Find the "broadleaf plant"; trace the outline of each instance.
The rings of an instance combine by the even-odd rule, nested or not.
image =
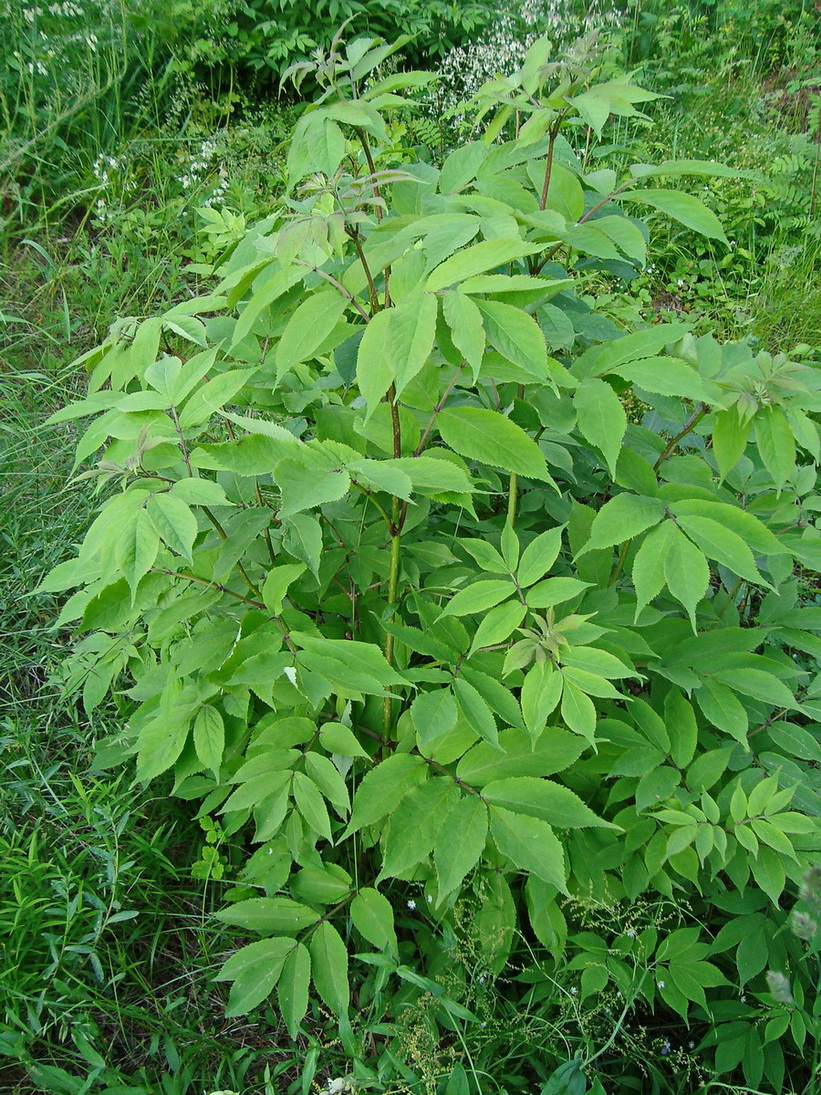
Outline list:
[[[782,899],[816,860],[820,841],[821,612],[808,595],[821,555],[815,512],[821,373],[809,365],[692,333],[685,322],[624,329],[597,306],[594,282],[642,268],[649,229],[633,210],[648,207],[720,241],[722,229],[698,198],[644,184],[661,176],[721,173],[715,164],[634,165],[624,178],[573,150],[653,96],[626,80],[597,83],[586,69],[549,63],[547,43],[537,42],[518,75],[483,87],[476,108],[490,120],[485,138],[455,149],[438,168],[393,148],[390,113],[413,106],[401,93],[421,82],[412,73],[367,83],[386,50],[375,40],[336,46],[313,74],[326,91],[299,121],[288,158],[291,190],[279,214],[254,227],[223,261],[214,291],[142,321],[117,321],[103,345],[85,356],[89,394],[52,420],[90,419],[76,456],[112,489],[75,556],[46,578],[42,591],[74,590],[57,621],[84,633],[63,671],[91,711],[110,689],[125,690],[131,710],[120,735],[99,745],[98,766],[135,763],[139,782],[164,776],[171,791],[255,846],[219,919],[260,937],[231,954],[218,977],[232,983],[228,1013],[243,1014],[273,994],[294,1037],[316,998],[350,1031],[351,1005],[380,1000],[392,975],[405,994],[432,991],[449,1017],[473,1015],[435,984],[448,939],[469,917],[480,968],[496,976],[526,939],[534,985],[582,970],[580,1003],[609,984],[634,1005],[694,1023],[718,1074],[743,1063],[747,1083],[775,1082],[819,1025],[810,984],[790,1014],[765,988],[767,966],[800,978],[800,944],[786,932]],[[605,940],[572,919],[579,901],[614,906],[645,900],[678,903],[680,923]],[[733,1057],[738,1039],[757,1048]],[[747,981],[756,994],[737,1004]]]

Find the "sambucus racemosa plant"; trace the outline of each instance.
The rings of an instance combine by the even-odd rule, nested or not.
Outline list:
[[[519,73],[482,89],[479,114],[491,117],[485,139],[459,147],[437,168],[395,152],[385,114],[409,105],[402,93],[432,78],[415,72],[367,82],[391,48],[360,38],[314,69],[326,93],[298,122],[287,160],[293,194],[282,214],[254,227],[226,260],[215,291],[142,321],[118,321],[104,345],[86,355],[90,393],[52,419],[94,418],[78,445],[77,463],[104,451],[91,475],[118,482],[72,561],[59,565],[42,589],[76,589],[58,619],[85,632],[65,670],[90,709],[127,674],[133,710],[120,736],[101,744],[101,765],[135,760],[140,782],[170,772],[175,793],[258,846],[242,870],[240,898],[217,915],[261,937],[235,951],[218,976],[231,983],[229,1014],[246,1013],[275,991],[287,1029],[296,1036],[314,991],[349,1031],[352,990],[359,1007],[382,1000],[390,976],[436,995],[442,1022],[471,1016],[431,979],[459,909],[470,908],[480,967],[498,975],[523,935],[535,960],[527,991],[561,967],[580,977],[580,1005],[610,985],[639,1006],[694,1023],[719,1072],[743,1065],[747,1082],[778,1084],[820,1032],[810,981],[789,1010],[766,991],[766,966],[801,976],[800,943],[783,930],[782,893],[801,877],[819,849],[821,609],[801,603],[821,552],[814,511],[821,373],[805,364],[690,334],[685,323],[621,330],[583,290],[586,271],[621,274],[644,264],[648,229],[633,209],[655,209],[718,241],[724,236],[715,215],[687,192],[655,187],[655,178],[727,173],[720,165],[682,162],[589,170],[573,148],[573,135],[599,135],[611,114],[632,115],[653,96],[628,81],[592,84],[587,71],[549,64],[547,43],[536,43]],[[616,905],[649,895],[678,902],[682,926],[662,933],[650,923],[610,941],[567,920],[574,899]],[[648,411],[639,425],[624,410],[631,391]],[[792,1056],[779,1039],[788,1029],[797,1050]],[[359,952],[352,989],[348,950]]]

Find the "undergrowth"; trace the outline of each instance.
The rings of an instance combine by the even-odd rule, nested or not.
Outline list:
[[[350,1076],[350,1057],[327,1007],[314,1011],[311,1028],[292,1043],[272,1007],[249,1018],[224,1018],[225,992],[211,981],[235,935],[210,917],[234,884],[247,849],[241,837],[197,815],[196,803],[178,802],[93,766],[94,744],[118,730],[127,711],[122,696],[107,701],[89,716],[50,681],[66,643],[52,628],[53,610],[30,593],[47,571],[68,557],[94,512],[95,500],[70,490],[72,427],[42,426],[47,414],[81,395],[83,382],[68,362],[103,338],[116,316],[157,314],[200,291],[208,272],[254,219],[275,209],[282,193],[284,145],[299,110],[256,101],[252,91],[172,70],[164,45],[140,22],[129,53],[114,32],[101,50],[78,38],[70,56],[88,95],[69,83],[38,82],[36,51],[22,58],[14,99],[4,82],[3,189],[0,283],[0,645],[0,747],[4,776],[0,799],[0,926],[6,958],[0,979],[0,1088],[13,1094],[179,1095],[214,1090],[305,1095],[324,1084],[336,1093],[369,1085],[381,1090],[514,1091],[547,1082],[546,1044],[564,1058],[614,1037],[602,1063],[633,1062],[619,1079],[620,1090],[658,1090],[690,1095],[709,1079],[691,1032],[679,1021],[664,1029],[641,1009],[621,1024],[623,1000],[613,988],[582,1009],[568,979],[559,986],[523,958],[535,941],[524,936],[518,966],[488,977],[469,907],[435,974],[480,1020],[468,1033],[446,1028],[431,1000],[408,991],[394,1027],[375,1025],[367,1037],[380,1066],[366,1079]],[[672,97],[656,106],[652,129],[631,120],[614,139],[614,160],[715,159],[752,172],[750,179],[714,179],[699,193],[725,224],[731,250],[656,218],[647,268],[629,281],[600,272],[591,284],[620,324],[671,313],[730,338],[754,335],[762,346],[808,358],[821,342],[818,204],[818,79],[808,15],[761,5],[752,24],[739,6],[736,37],[706,43],[713,5],[688,5],[689,13],[637,3],[614,46],[648,85]],[[678,911],[663,901],[648,905],[581,903],[566,910],[583,927],[619,947],[638,923],[673,929]],[[402,932],[418,931],[415,888],[403,897]],[[442,163],[449,120],[436,126],[430,158]],[[396,127],[397,143],[425,143],[425,129]],[[815,597],[814,574],[806,574],[805,596]],[[629,413],[637,423],[647,408],[640,401]]]

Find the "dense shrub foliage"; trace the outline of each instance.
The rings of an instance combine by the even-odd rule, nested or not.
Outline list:
[[[720,1075],[778,1091],[811,1084],[821,1035],[814,960],[786,925],[794,894],[821,846],[819,607],[812,602],[821,538],[815,524],[821,375],[812,364],[691,333],[684,322],[620,328],[600,308],[595,288],[644,266],[649,233],[640,211],[657,212],[722,245],[723,227],[701,200],[658,180],[731,175],[719,165],[681,160],[617,170],[589,155],[612,116],[631,117],[654,96],[627,79],[599,83],[582,67],[551,64],[545,41],[533,45],[519,73],[484,86],[476,106],[486,134],[453,150],[439,168],[395,152],[389,119],[426,74],[374,75],[392,48],[362,37],[317,62],[310,74],[326,91],[298,122],[288,156],[291,196],[281,212],[249,230],[222,263],[214,290],[144,320],[118,320],[104,344],[85,356],[90,392],[52,420],[92,419],[78,443],[77,464],[97,457],[83,477],[113,487],[74,558],[53,570],[42,590],[74,590],[59,619],[84,633],[64,671],[90,712],[114,688],[132,701],[128,724],[100,747],[99,767],[136,762],[137,781],[157,780],[248,851],[219,919],[255,937],[230,954],[217,978],[231,983],[228,1014],[243,1015],[274,996],[290,1036],[330,1008],[362,1081],[379,1079],[363,1062],[415,1008],[438,1038],[455,1042],[480,1024],[481,994],[490,985],[518,1011],[575,1032],[541,1050],[546,1093],[637,1089],[643,1073],[631,1025],[657,1040],[657,1082],[668,1056],[692,1087]],[[479,1081],[459,1068],[450,1077],[455,1092]]]

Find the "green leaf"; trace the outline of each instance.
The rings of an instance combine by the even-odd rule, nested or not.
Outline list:
[[[603,505],[594,518],[591,528],[590,538],[578,554],[623,543],[658,523],[664,517],[664,505],[659,499],[642,497],[622,492]]]
[[[672,160],[656,165],[639,163],[630,165],[631,174],[636,178],[655,177],[661,176],[668,177],[678,177],[682,175],[693,175],[702,177],[755,178],[754,173],[741,170],[722,164],[710,161],[690,160]]]
[[[595,227],[602,232],[629,258],[641,266],[645,266],[647,243],[644,235],[638,226],[631,220],[624,216],[612,215],[597,217],[595,221]]]
[[[410,294],[390,311],[391,316],[389,332],[390,342],[382,348],[383,354],[392,358],[397,395],[401,394],[409,382],[419,373],[430,357],[434,345],[438,307],[436,298],[432,293],[415,292]]]
[[[566,893],[566,872],[563,849],[548,823],[538,818],[520,814],[495,805],[491,810],[491,834],[500,852],[509,858],[516,868],[526,871],[554,886],[561,892]]]
[[[317,171],[329,177],[335,174],[346,152],[347,143],[340,127],[333,120],[318,113],[308,116],[306,135],[310,159],[309,171]]]
[[[664,559],[664,577],[671,594],[685,606],[694,631],[696,631],[695,609],[699,601],[704,597],[709,585],[710,576],[709,567],[702,552],[680,532],[677,527],[673,526],[674,531],[669,541]]]
[[[463,469],[447,460],[431,456],[424,456],[399,458],[381,462],[406,473],[411,480],[414,490],[424,494],[435,496],[448,493],[467,494],[475,489],[472,481]]]
[[[665,698],[664,705],[664,721],[669,734],[671,745],[671,757],[678,767],[683,768],[690,764],[694,756],[698,741],[698,727],[693,707],[677,688],[672,688]]]
[[[784,413],[779,406],[763,406],[755,416],[755,426],[757,447],[765,466],[772,476],[778,491],[782,490],[786,482],[795,472],[795,462],[796,450],[794,434]]]
[[[220,809],[219,813],[229,813],[243,810],[255,805],[267,797],[291,786],[292,772],[288,769],[278,771],[274,769],[275,759],[271,758],[271,770],[261,774],[248,777],[231,795]],[[287,759],[283,758],[283,763],[292,764],[297,757],[291,757]]]
[[[737,406],[715,412],[712,435],[712,446],[721,477],[725,478],[745,452],[752,426],[751,420],[741,423]]]
[[[741,577],[758,584],[768,585],[759,572],[749,547],[736,533],[710,518],[693,515],[679,517],[678,522],[679,526],[696,544],[707,557],[713,559]]]
[[[778,906],[780,897],[783,892],[786,882],[785,870],[781,856],[770,848],[766,846],[760,846],[757,857],[750,856],[750,866],[754,878],[759,886],[768,896],[774,905]]]
[[[359,390],[368,407],[367,418],[369,418],[396,378],[394,355],[389,350],[392,333],[391,309],[386,309],[374,315],[366,326],[358,348],[356,367],[356,379]]]
[[[289,586],[305,572],[306,568],[304,563],[279,565],[270,570],[261,590],[263,601],[270,612],[274,615],[279,615],[283,609],[283,601]]]
[[[511,580],[482,579],[459,591],[448,603],[441,613],[442,617],[449,616],[461,616],[485,612],[516,592],[516,587]]]
[[[619,201],[638,201],[661,211],[680,223],[706,237],[716,239],[729,246],[729,242],[718,218],[701,200],[683,191],[659,189],[642,189],[620,195]]]
[[[223,909],[218,910],[214,915],[221,922],[264,934],[295,933],[318,922],[321,918],[319,913],[305,905],[286,897],[258,897],[239,901]]]
[[[136,596],[137,586],[154,564],[159,550],[160,538],[155,526],[146,510],[141,508],[127,519],[118,536],[115,555],[116,565],[128,582],[131,592],[132,606]]]
[[[511,811],[542,819],[552,825],[561,828],[601,827],[608,828],[618,828],[599,817],[573,792],[567,788],[547,780],[530,777],[515,777],[489,783],[482,789],[482,797],[491,804],[501,806]]]
[[[199,711],[194,722],[193,733],[193,739],[197,756],[204,766],[213,772],[215,779],[219,779],[219,772],[225,745],[225,732],[223,720],[219,711],[213,705],[205,705]]]
[[[708,678],[702,681],[702,686],[694,692],[694,696],[706,718],[712,725],[728,734],[747,748],[748,715],[745,709],[733,691],[726,685]]]
[[[564,526],[558,526],[540,534],[526,547],[521,556],[517,573],[517,580],[521,588],[527,588],[545,575],[555,563],[561,549],[562,537]]]
[[[688,499],[671,503],[669,507],[676,518],[692,515],[708,517],[730,529],[743,539],[750,547],[755,554],[774,555],[789,553],[789,548],[776,537],[764,523],[753,514],[735,505],[698,499]]]
[[[490,708],[475,687],[462,678],[456,678],[453,683],[453,689],[458,706],[471,728],[481,737],[492,745],[499,747],[496,723]]]
[[[369,760],[369,754],[365,751],[352,730],[340,723],[334,722],[324,723],[320,731],[319,739],[323,747],[333,754],[352,757],[359,756]]]
[[[275,359],[278,383],[295,364],[310,360],[317,350],[331,333],[342,317],[349,301],[335,289],[314,293],[299,305],[290,318],[277,345]]]
[[[429,855],[433,847],[436,835],[442,824],[442,820],[458,798],[459,790],[453,779],[449,777],[433,777],[406,796],[391,817],[383,839],[384,849],[382,870],[379,877],[403,876]]]
[[[749,696],[771,706],[776,706],[792,709],[797,708],[795,697],[791,690],[773,674],[756,668],[722,668],[717,665],[713,671],[714,678],[728,685],[736,691]]]
[[[543,731],[548,717],[560,702],[564,682],[562,675],[554,670],[551,664],[546,661],[542,663],[534,663],[526,674],[521,690],[521,704],[524,720],[531,738],[535,741]]]
[[[484,540],[463,538],[458,541],[460,547],[467,551],[476,561],[483,570],[490,573],[505,574],[509,572],[508,565],[498,551],[490,544]]]
[[[188,399],[179,415],[180,427],[185,430],[199,426],[208,421],[214,412],[229,403],[244,386],[257,369],[250,369],[234,369],[211,378],[207,383],[202,383]]]
[[[474,636],[469,655],[484,647],[490,647],[503,642],[508,639],[515,629],[520,626],[525,616],[526,606],[517,601],[511,601],[490,609],[483,618]]]
[[[572,577],[555,577],[543,580],[529,590],[526,595],[527,604],[532,609],[541,609],[550,607],[575,598],[585,590],[591,584]]]
[[[482,854],[488,833],[488,810],[483,801],[474,794],[460,798],[444,819],[434,844],[433,852],[439,888],[440,901],[459,886],[468,872],[476,865]]]
[[[588,646],[572,646],[559,654],[562,665],[580,669],[607,679],[620,679],[640,676],[622,660],[607,651]]]
[[[333,806],[340,817],[346,817],[350,809],[350,800],[348,790],[344,779],[330,759],[316,752],[310,751],[304,754],[305,772],[317,786],[322,794]]]
[[[708,394],[698,373],[686,362],[673,357],[657,357],[622,365],[614,371],[644,391],[694,400],[703,400],[708,398]]]
[[[410,478],[405,472],[386,461],[363,459],[348,464],[347,470],[353,481],[370,491],[383,491],[409,501],[413,490],[413,484]]]
[[[429,742],[449,732],[456,724],[458,712],[454,696],[449,688],[441,688],[428,692],[422,692],[414,700],[409,710],[412,723],[420,746],[424,749]]]
[[[354,925],[361,935],[380,950],[390,950],[395,953],[397,946],[393,909],[387,898],[372,887],[365,887],[358,892],[351,905],[351,918]]]
[[[347,471],[338,463],[306,451],[297,458],[286,458],[278,463],[275,470],[275,477],[280,487],[282,498],[281,518],[290,517],[302,511],[317,507],[340,499],[349,491],[351,482]]]
[[[476,176],[489,151],[487,145],[481,141],[473,141],[460,145],[445,158],[440,174],[438,190],[442,194],[454,194],[465,188]]]
[[[539,736],[534,744],[527,734],[517,729],[503,730],[499,735],[499,750],[485,742],[479,742],[460,760],[456,770],[457,777],[473,787],[481,787],[496,780],[521,776],[547,776],[563,770],[572,764],[585,749],[584,743],[577,737],[558,727],[549,727]]]
[[[303,818],[313,831],[330,842],[332,838],[329,816],[323,796],[315,784],[308,776],[301,772],[294,772],[292,788],[296,807]]]
[[[491,300],[479,300],[476,305],[482,314],[487,339],[505,358],[529,372],[541,377],[547,366],[547,351],[543,334],[535,318],[517,307]]]
[[[405,754],[394,754],[384,760],[376,767],[365,775],[354,797],[351,819],[345,833],[345,837],[365,826],[370,825],[391,813],[398,807],[403,797],[427,777],[427,766],[423,759]]]
[[[168,769],[177,761],[188,739],[190,712],[183,707],[177,713],[169,712],[150,721],[142,729],[138,740],[137,777],[141,782],[147,782]]]
[[[519,705],[510,690],[494,677],[478,671],[469,665],[463,664],[460,672],[462,677],[475,688],[490,707],[501,719],[504,724],[514,727],[523,728],[522,714]]]
[[[176,498],[189,505],[228,506],[235,505],[227,497],[223,486],[209,479],[203,478],[185,478],[174,483],[170,490],[170,497]]]
[[[647,117],[635,109],[634,103],[638,102],[653,101],[661,96],[647,91],[635,85],[618,81],[610,81],[602,84],[597,84],[580,94],[567,97],[567,101],[576,107],[585,123],[593,128],[599,137],[611,113],[628,117]]]
[[[541,246],[537,244],[528,244],[520,239],[491,239],[468,247],[447,259],[436,268],[429,276],[424,287],[429,293],[447,288],[474,275],[489,271],[541,250]]]
[[[470,297],[458,292],[446,292],[442,298],[443,315],[450,329],[452,341],[472,369],[474,384],[478,378],[486,343],[486,337],[482,319],[482,315],[474,301]]]
[[[321,527],[316,517],[305,514],[295,514],[282,522],[285,531],[283,546],[288,553],[305,562],[315,577],[318,577],[323,544]]]
[[[544,456],[535,441],[511,420],[494,411],[473,407],[460,407],[440,411],[436,423],[443,441],[459,455],[520,475],[551,483]]]
[[[680,323],[660,323],[645,329],[626,334],[600,345],[595,345],[574,361],[571,371],[578,376],[600,376],[612,372],[621,365],[654,356],[667,345],[675,343],[689,331],[688,325]]]
[[[626,413],[618,397],[609,384],[595,377],[587,377],[581,381],[575,392],[574,401],[577,417],[578,428],[584,438],[601,451],[613,478],[627,425]]]
[[[233,982],[225,1015],[232,1017],[247,1014],[270,994],[277,982],[287,957],[296,945],[295,939],[275,938],[257,941],[242,948],[228,959],[216,976],[216,980],[229,980]]]
[[[277,995],[281,1014],[291,1038],[295,1039],[299,1031],[300,1024],[307,1012],[311,964],[310,953],[303,943],[297,943],[285,961],[277,985]]]
[[[592,745],[594,744],[597,717],[594,705],[587,695],[567,678],[565,678],[562,694],[561,709],[562,718],[569,729],[583,737]]]
[[[345,945],[337,930],[328,921],[323,921],[311,935],[309,941],[309,946],[314,984],[321,998],[334,1013],[341,1016],[346,1013],[350,1002],[350,991],[348,977],[348,957]]]

